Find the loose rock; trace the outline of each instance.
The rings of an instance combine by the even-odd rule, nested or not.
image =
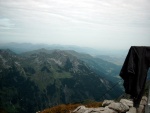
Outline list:
[[[131,107],[128,112],[125,113],[137,113],[136,110],[136,108],[135,107]]]
[[[80,106],[76,108],[73,112],[74,113],[83,113],[88,109],[84,106]]]
[[[122,102],[118,103],[111,103],[108,107],[117,111],[121,112],[125,112],[129,110],[129,106],[124,103],[120,103]]]
[[[115,101],[111,100],[104,100],[102,104],[102,106],[107,106]]]
[[[121,99],[120,102],[115,102],[112,100],[104,100],[104,101],[102,105],[106,107],[91,108],[87,108],[84,106],[80,106],[75,109],[72,113],[143,113],[145,105],[147,104],[147,97],[145,96],[143,96],[141,101],[140,104],[139,108],[137,108],[133,107],[133,101],[125,99]]]
[[[140,105],[146,105],[147,104],[147,100],[148,100],[146,96],[143,96],[141,100]]]
[[[130,107],[133,107],[133,101],[125,99],[121,99],[120,102],[123,103],[124,103]]]

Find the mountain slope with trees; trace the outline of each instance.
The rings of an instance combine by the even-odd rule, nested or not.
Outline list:
[[[88,63],[76,56],[65,51],[59,50],[50,50],[50,51],[43,49],[39,49],[39,50],[27,52],[26,53],[18,54],[15,53],[10,50],[0,50],[0,104],[1,108],[8,112],[15,113],[32,113],[43,109],[52,106],[64,103],[71,103],[80,102],[86,100],[94,100],[99,101],[104,99],[105,98],[109,98],[109,99],[118,97],[122,92],[121,87],[117,86],[114,91],[112,91],[105,95],[105,97],[103,98],[104,93],[108,91],[112,87],[113,83],[94,71]]]

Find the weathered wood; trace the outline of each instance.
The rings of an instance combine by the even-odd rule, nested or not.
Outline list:
[[[148,100],[147,105],[145,107],[145,113],[150,113],[150,85],[149,87]]]

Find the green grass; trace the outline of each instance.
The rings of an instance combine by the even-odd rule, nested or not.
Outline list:
[[[65,72],[60,73],[56,72],[54,72],[53,76],[55,79],[66,78],[71,78],[72,77],[71,73]]]

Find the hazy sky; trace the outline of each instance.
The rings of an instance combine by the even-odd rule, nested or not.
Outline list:
[[[0,43],[13,42],[25,42],[38,43],[72,45],[76,45],[97,48],[117,48],[124,49],[128,48],[133,45],[140,46],[150,46],[150,0],[0,0]]]

